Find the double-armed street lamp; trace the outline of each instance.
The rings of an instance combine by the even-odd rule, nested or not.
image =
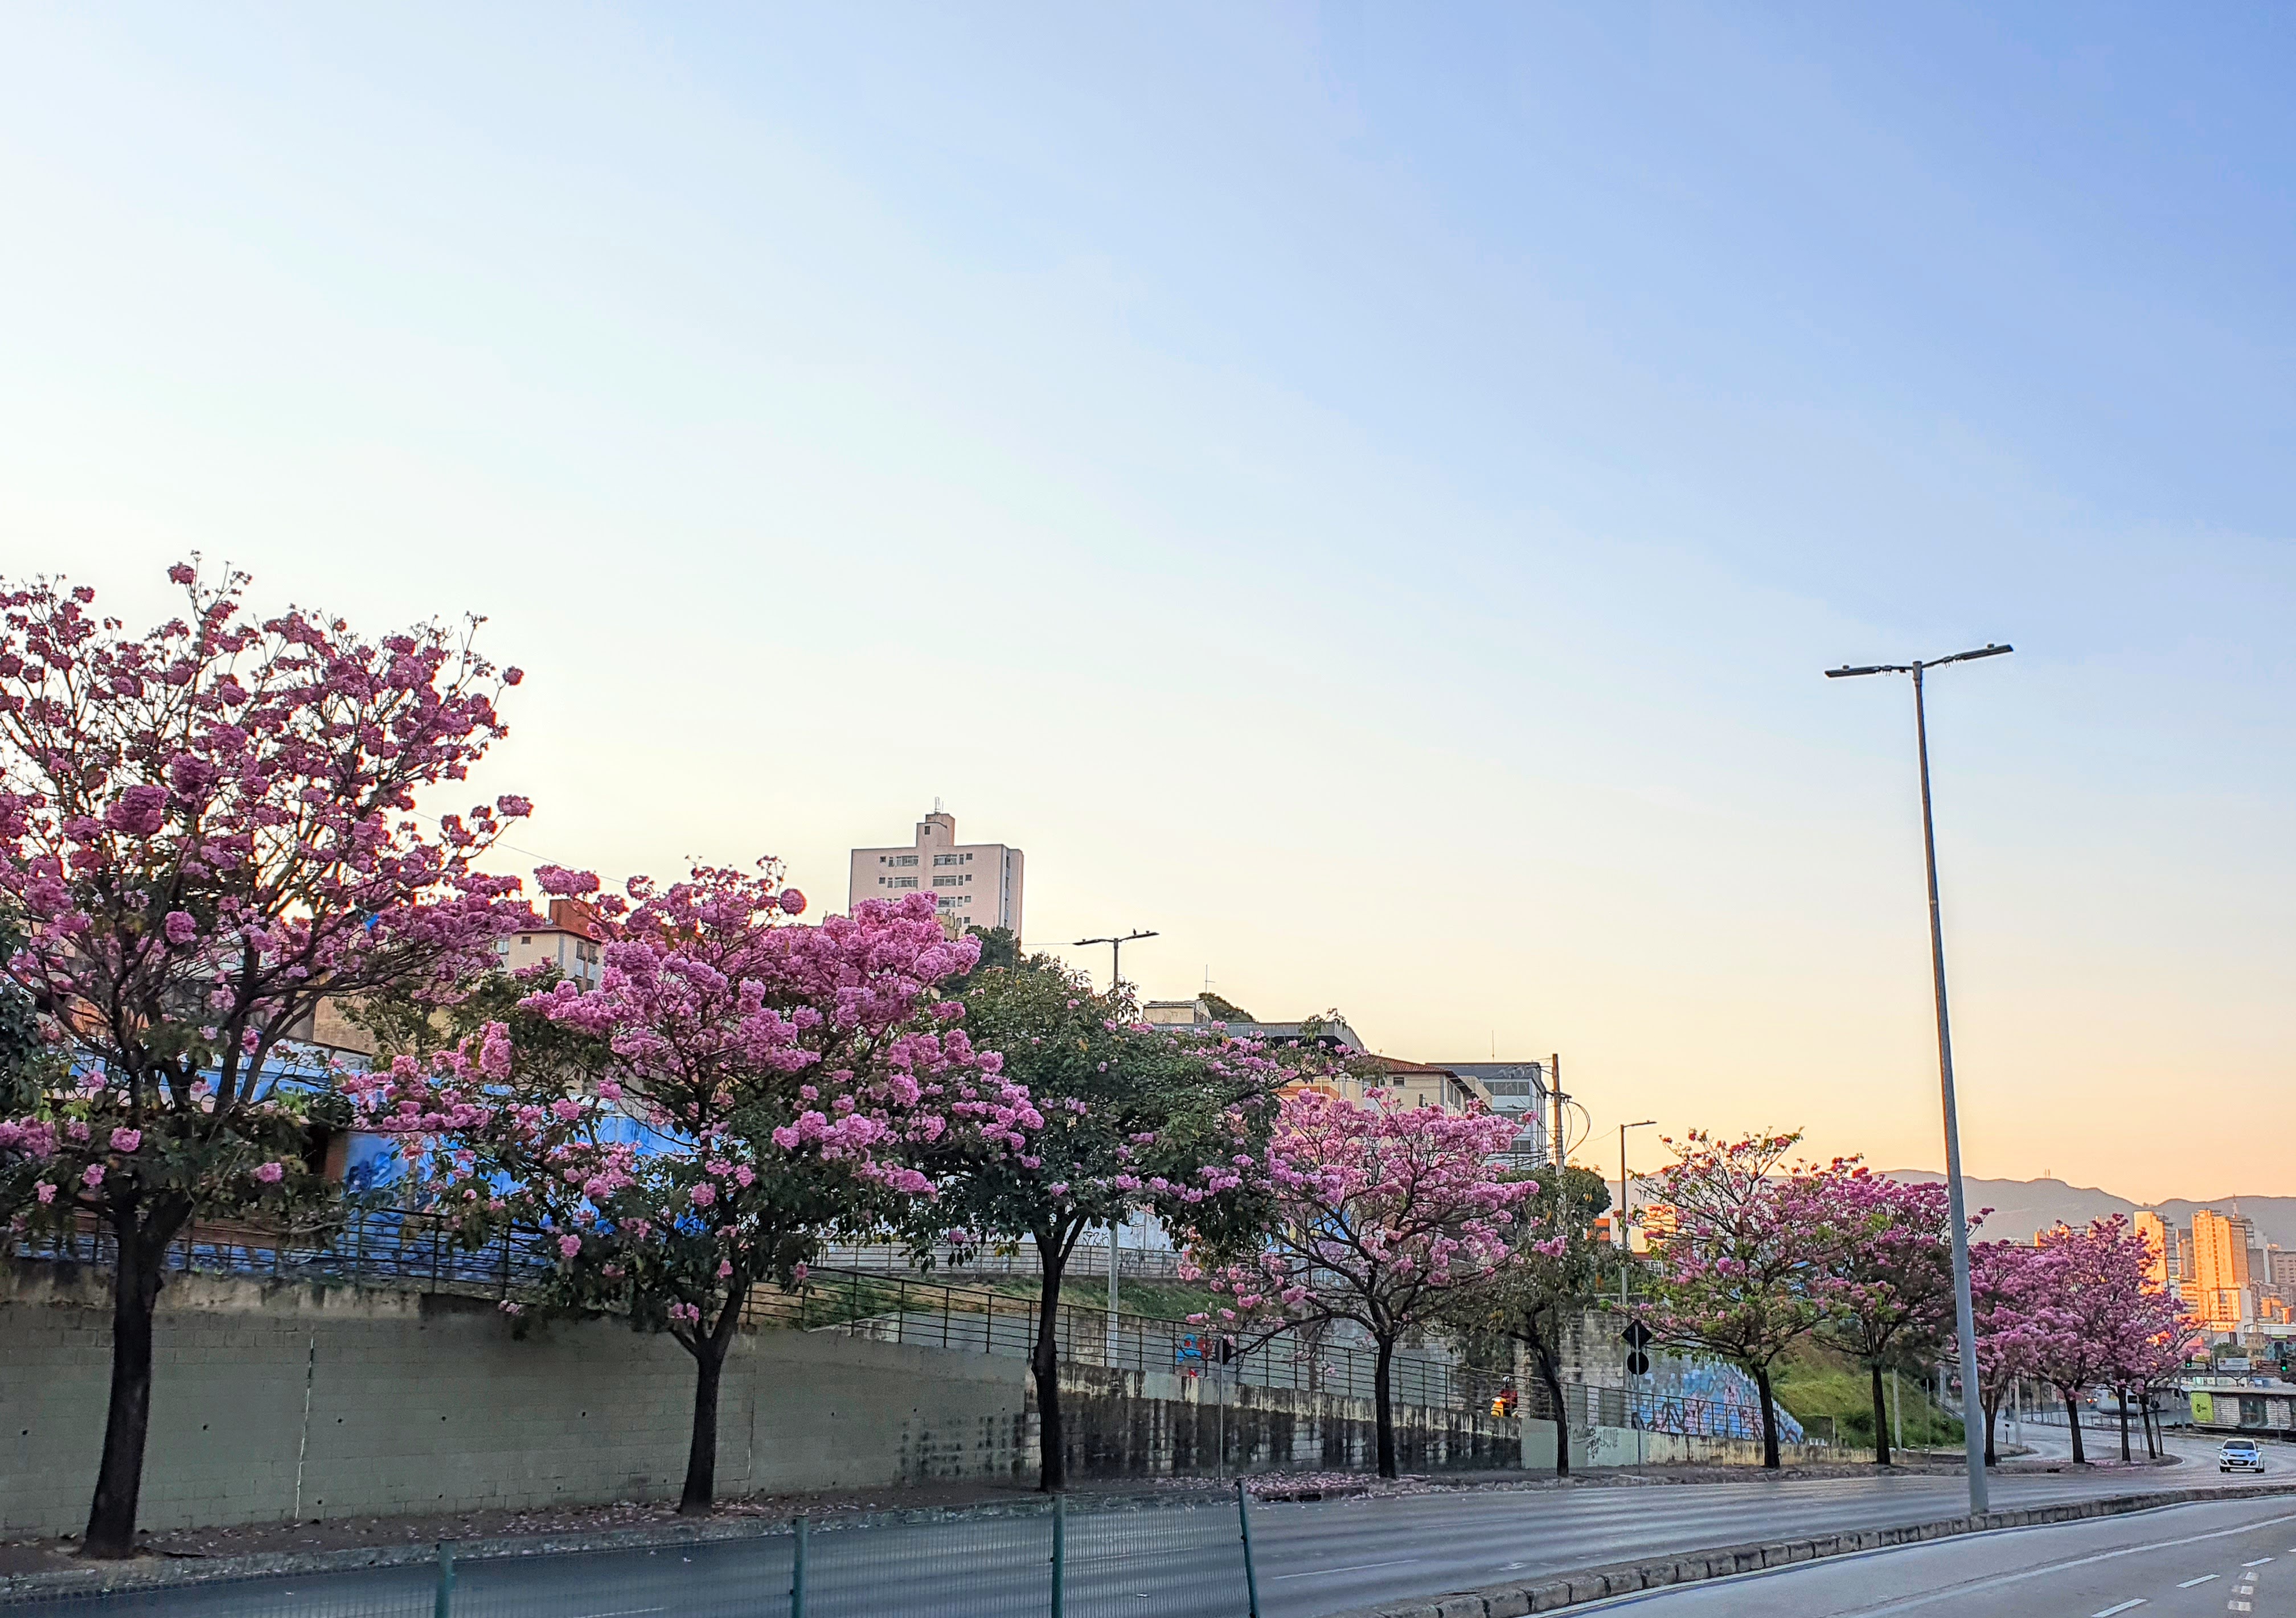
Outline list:
[[[1095,938],[1074,941],[1072,947],[1082,947],[1104,944],[1111,946],[1111,995],[1119,992],[1122,986],[1120,973],[1120,951],[1122,944],[1160,936],[1156,931],[1136,930],[1122,936]]]
[[[1112,1220],[1108,1224],[1107,1339],[1108,1362],[1112,1368],[1118,1361],[1119,1332],[1119,1281],[1120,1237],[1125,1221]],[[1136,929],[1125,935],[1073,941],[1072,948],[1106,944],[1111,947],[1111,981],[1110,993],[1112,999],[1121,993],[1120,952],[1123,943],[1159,936],[1156,931]]]
[[[1958,1353],[1962,1373],[1964,1434],[1971,1512],[1977,1516],[1988,1510],[1988,1491],[1981,1442],[1983,1421],[1977,1367],[1965,1211],[1951,1050],[1927,743],[1923,678],[1925,669],[2011,653],[2012,646],[1990,644],[1983,648],[1935,659],[1890,666],[1849,666],[1824,671],[1829,679],[1903,673],[1911,674],[1915,703],[1918,767],[1923,820],[1941,1090]]]

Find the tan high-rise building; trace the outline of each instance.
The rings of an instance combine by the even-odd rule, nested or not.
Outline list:
[[[2209,1209],[2195,1209],[2194,1215],[2194,1284],[2192,1301],[2205,1325],[2214,1330],[2236,1330],[2254,1315],[2250,1264],[2251,1222],[2237,1216],[2228,1217]]]
[[[906,847],[856,848],[851,853],[849,910],[866,899],[899,900],[914,891],[930,894],[940,916],[960,934],[967,926],[1009,928],[1017,937],[1021,934],[1023,852],[1004,845],[962,845],[956,841],[955,818],[937,804],[934,811],[917,824],[915,844]]]
[[[2156,1290],[2165,1292],[2175,1291],[2169,1256],[2172,1246],[2171,1230],[2159,1214],[2149,1210],[2138,1210],[2134,1216],[2134,1232],[2146,1243],[2149,1255],[2146,1275],[2148,1284]]]

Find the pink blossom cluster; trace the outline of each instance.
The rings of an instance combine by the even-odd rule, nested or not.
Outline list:
[[[497,671],[472,650],[469,632],[432,625],[370,641],[340,620],[293,609],[258,622],[242,611],[243,575],[207,584],[188,564],[170,570],[189,610],[139,637],[92,610],[93,591],[45,580],[0,588],[0,895],[26,934],[4,970],[52,1014],[45,1030],[73,1070],[96,1081],[89,1091],[0,1124],[0,1160],[56,1159],[33,1197],[38,1209],[105,1212],[150,1184],[146,1158],[164,1151],[171,1195],[135,1203],[150,1220],[178,1222],[196,1207],[231,1208],[291,1180],[284,1153],[301,1126],[279,1078],[297,1064],[295,1030],[320,1000],[416,983],[447,985],[484,960],[513,913],[515,881],[479,871],[474,863],[526,805],[508,795],[424,829],[409,814],[419,789],[461,780],[504,730],[494,700],[517,671]]]
[[[603,968],[594,986],[563,981],[528,996],[521,1009],[599,1042],[612,1076],[570,1088],[554,1071],[527,1072],[500,1025],[427,1067],[404,1058],[357,1089],[363,1116],[428,1141],[431,1194],[483,1230],[507,1221],[550,1228],[561,1301],[619,1304],[698,1345],[759,1279],[795,1280],[822,1236],[844,1219],[865,1217],[873,1197],[930,1201],[937,1188],[911,1161],[913,1148],[961,1137],[984,1152],[1018,1154],[1044,1121],[995,1053],[974,1050],[959,1020],[935,1012],[932,985],[976,959],[977,943],[946,939],[928,899],[859,905],[855,915],[800,925],[780,901],[777,869],[768,861],[755,873],[701,867],[674,886],[634,879],[622,895],[595,903]],[[537,873],[545,893],[592,894],[595,879],[554,868]],[[632,1124],[653,1134],[648,1150],[633,1143]]]
[[[1275,1233],[1256,1261],[1219,1268],[1210,1283],[1235,1300],[1225,1320],[1259,1318],[1271,1323],[1321,1319],[1351,1319],[1378,1336],[1428,1316],[1447,1290],[1488,1278],[1506,1261],[1514,1206],[1538,1192],[1535,1181],[1502,1180],[1496,1160],[1513,1141],[1514,1124],[1496,1115],[1405,1107],[1375,1090],[1361,1106],[1319,1088],[1300,1088],[1283,1095],[1263,1168],[1275,1197]]]

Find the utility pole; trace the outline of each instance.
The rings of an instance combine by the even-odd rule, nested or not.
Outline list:
[[[1122,985],[1120,972],[1120,950],[1123,943],[1160,936],[1157,932],[1136,930],[1123,936],[1095,938],[1073,941],[1073,948],[1105,944],[1111,946],[1111,984],[1110,993],[1112,996],[1120,992]]]
[[[1563,1107],[1569,1098],[1561,1086],[1559,1052],[1550,1056],[1549,1083],[1553,1118],[1552,1136],[1550,1145],[1554,1165],[1559,1173],[1566,1165]]]
[[[1972,1516],[1988,1510],[1988,1491],[1982,1447],[1983,1413],[1980,1393],[1956,1101],[1952,1063],[1926,729],[1923,674],[1926,668],[2007,654],[2013,650],[2009,645],[1989,644],[1984,648],[1932,660],[1901,666],[1847,666],[1824,672],[1829,678],[1910,673],[1915,701],[1917,750],[1927,884],[1956,1318],[1956,1340],[1962,1374],[1965,1448]]]

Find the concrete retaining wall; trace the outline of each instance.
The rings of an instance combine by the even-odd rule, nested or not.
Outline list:
[[[602,1320],[519,1326],[488,1303],[412,1292],[175,1276],[163,1293],[141,1523],[153,1528],[675,1497],[684,1474],[693,1397],[693,1361],[674,1341]],[[1037,1466],[1036,1418],[1024,1361],[878,1343],[836,1334],[769,1332],[742,1337],[727,1363],[721,1396],[718,1486],[722,1495],[875,1486],[931,1479],[1029,1479]],[[0,1271],[0,1534],[55,1533],[80,1526],[93,1487],[109,1377],[108,1275],[57,1264],[15,1263]],[[1078,1367],[1070,1373],[1068,1450],[1075,1476],[1132,1476],[1290,1467],[1367,1467],[1374,1450],[1369,1401],[1269,1389],[1222,1390],[1170,1373],[1114,1373]],[[1521,1450],[1517,1424],[1451,1411],[1399,1410],[1402,1463],[1407,1470],[1511,1467]]]
[[[1764,1458],[1759,1440],[1671,1434],[1599,1425],[1591,1430],[1574,1427],[1570,1434],[1573,1468],[1592,1469],[1644,1464],[1698,1464],[1760,1466]],[[1554,1426],[1551,1420],[1531,1418],[1521,1422],[1521,1464],[1527,1470],[1550,1472],[1554,1466]],[[1781,1442],[1781,1465],[1788,1467],[1817,1462],[1860,1462],[1873,1459],[1871,1449],[1833,1448]]]
[[[176,1277],[164,1292],[141,1521],[153,1528],[496,1507],[521,1508],[675,1495],[684,1475],[693,1387],[692,1361],[675,1342],[603,1321],[546,1324],[524,1335],[492,1305],[452,1296]],[[1034,1461],[1021,1363],[962,1356],[812,1333],[745,1336],[729,1361],[721,1393],[718,1482],[722,1493],[882,1485],[920,1478],[1020,1476]],[[0,1533],[54,1532],[79,1526],[93,1489],[109,1376],[109,1311],[87,1306],[102,1279],[43,1264],[14,1268],[0,1323]]]

